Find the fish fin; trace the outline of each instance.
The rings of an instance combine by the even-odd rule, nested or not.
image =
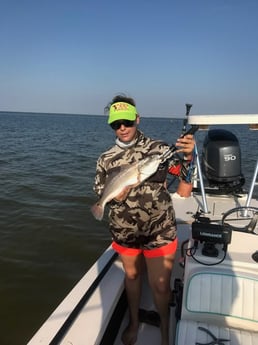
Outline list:
[[[95,218],[100,221],[101,220],[103,219],[104,212],[104,208],[98,203],[96,203],[91,207],[91,211]]]

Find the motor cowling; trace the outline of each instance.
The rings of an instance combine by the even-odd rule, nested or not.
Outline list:
[[[232,132],[222,129],[214,129],[209,131],[205,138],[203,145],[202,158],[202,170],[209,183],[210,186],[220,188],[218,189],[233,190],[240,190],[245,181],[241,171],[241,152],[238,139]]]

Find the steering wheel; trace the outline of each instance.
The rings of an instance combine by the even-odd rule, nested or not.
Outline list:
[[[222,218],[222,225],[227,224],[233,231],[237,231],[241,232],[250,233],[257,235],[258,235],[258,208],[254,207],[250,207],[242,206],[231,209],[225,213],[224,214]]]

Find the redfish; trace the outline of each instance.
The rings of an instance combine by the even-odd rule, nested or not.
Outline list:
[[[156,172],[160,163],[164,160],[164,154],[153,154],[131,165],[125,166],[121,168],[120,172],[107,178],[103,192],[101,197],[91,208],[92,213],[97,220],[102,220],[104,213],[105,205],[121,193],[129,186],[135,187],[139,185],[148,178]]]

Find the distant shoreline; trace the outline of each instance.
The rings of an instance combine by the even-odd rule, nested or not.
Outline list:
[[[52,115],[71,116],[90,116],[94,117],[95,116],[105,117],[108,115],[98,114],[92,114],[72,113],[65,113],[45,112],[19,111],[0,111],[0,116],[1,114],[20,115]],[[162,116],[162,117],[155,115],[157,116],[148,116],[144,115],[143,117],[141,114],[141,118],[156,119],[162,119],[169,120],[167,119],[174,120],[181,120],[185,117],[175,116],[166,116],[168,117]]]

